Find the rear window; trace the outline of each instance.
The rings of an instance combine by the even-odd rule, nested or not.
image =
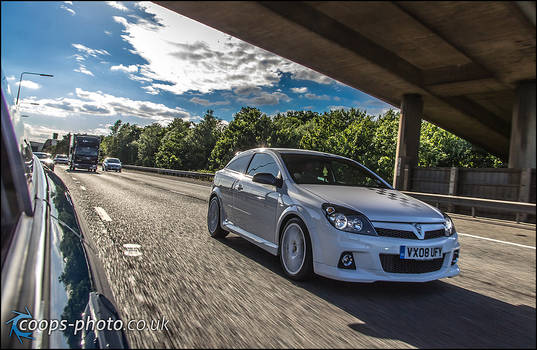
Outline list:
[[[249,154],[237,158],[237,159],[231,161],[226,167],[226,169],[228,169],[236,171],[242,173],[244,173],[251,157],[251,154]]]
[[[119,159],[115,158],[110,158],[106,160],[108,163],[120,163]]]

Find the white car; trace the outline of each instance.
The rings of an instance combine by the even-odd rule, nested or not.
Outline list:
[[[281,265],[286,275],[295,280],[307,279],[313,273],[337,280],[360,282],[389,281],[424,282],[459,275],[458,262],[460,247],[456,231],[450,218],[434,207],[395,190],[385,181],[364,166],[350,159],[326,153],[292,149],[254,149],[237,154],[224,169],[216,172],[209,201],[207,222],[210,236],[224,238],[229,231],[237,234],[280,258]]]

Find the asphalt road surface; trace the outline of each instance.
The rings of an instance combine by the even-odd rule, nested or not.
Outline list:
[[[86,220],[111,286],[120,314],[124,320],[168,320],[168,331],[127,331],[127,337],[132,347],[270,348],[275,347],[311,348],[436,347],[521,347],[536,348],[536,270],[535,225],[504,224],[490,220],[474,220],[459,216],[454,218],[456,228],[461,234],[461,274],[457,277],[423,284],[385,283],[362,284],[339,282],[319,277],[307,282],[294,282],[284,277],[277,258],[233,234],[222,240],[210,239],[206,226],[207,201],[210,188],[206,182],[131,171],[90,173],[83,171],[68,172],[64,166],[56,166],[56,172],[69,188],[79,213]],[[124,244],[140,244],[139,256],[126,255]]]

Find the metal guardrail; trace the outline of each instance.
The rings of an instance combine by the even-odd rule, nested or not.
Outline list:
[[[141,166],[127,165],[121,165],[125,169],[129,169],[141,171],[150,172],[161,174],[176,176],[204,179],[212,181],[214,177],[214,173],[210,173],[187,171],[170,169],[160,168],[145,167]]]
[[[479,198],[437,194],[413,192],[407,191],[401,191],[401,192],[420,200],[428,202],[434,202],[438,208],[438,203],[443,203],[462,206],[471,207],[472,211],[472,216],[475,217],[475,208],[479,208],[494,209],[506,212],[515,213],[517,214],[516,222],[520,222],[519,214],[536,214],[536,204],[532,203],[518,202]]]
[[[479,198],[448,195],[416,192],[402,191],[401,192],[423,201],[436,203],[436,207],[440,203],[444,203],[452,205],[466,206],[472,208],[472,216],[475,217],[475,208],[479,208],[494,209],[506,212],[517,213],[517,223],[519,220],[519,214],[536,214],[536,203],[528,203]],[[205,179],[210,181],[214,179],[214,174],[208,173],[188,171],[148,167],[129,165],[123,165],[123,168],[128,169],[150,172],[168,175]]]

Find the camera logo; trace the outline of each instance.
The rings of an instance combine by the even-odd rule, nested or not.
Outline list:
[[[20,343],[22,344],[22,339],[20,338],[24,338],[28,339],[33,340],[35,339],[31,337],[32,332],[22,332],[18,327],[18,322],[23,319],[32,319],[32,316],[27,307],[25,307],[26,311],[26,314],[14,310],[11,312],[16,314],[18,315],[14,317],[5,323],[7,324],[11,323],[10,337],[14,332],[17,337]]]

